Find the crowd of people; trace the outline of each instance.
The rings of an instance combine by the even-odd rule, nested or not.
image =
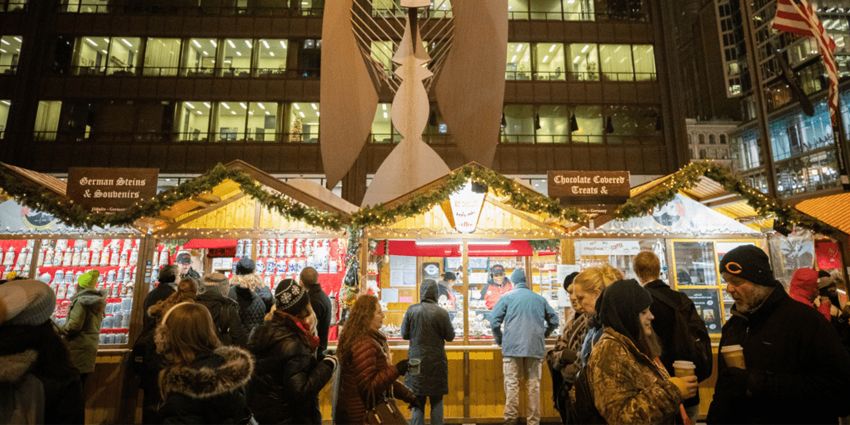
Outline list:
[[[560,325],[557,313],[544,298],[531,290],[521,267],[491,285],[507,290],[493,301],[489,318],[496,344],[501,346],[505,396],[504,422],[518,423],[520,386],[526,385],[526,423],[540,424],[540,385],[544,363],[552,376],[554,402],[564,424],[693,424],[697,419],[699,383],[714,374],[718,378],[705,422],[712,424],[743,423],[836,423],[850,412],[850,308],[841,306],[833,277],[808,268],[796,271],[787,293],[774,276],[765,252],[750,244],[729,251],[720,262],[720,270],[734,304],[731,317],[723,327],[716,370],[713,366],[710,338],[693,302],[661,280],[661,261],[651,252],[641,252],[632,263],[636,281],[610,265],[591,267],[568,276],[563,283],[574,309],[552,349],[546,350],[545,341]],[[383,327],[384,312],[376,296],[362,294],[352,304],[335,350],[328,350],[331,303],[320,287],[316,270],[305,267],[298,280],[284,278],[272,291],[255,278],[253,261],[243,257],[232,280],[217,272],[200,276],[183,260],[159,270],[158,286],[145,297],[143,330],[133,346],[133,365],[142,382],[144,423],[322,424],[319,393],[332,384],[333,422],[342,424],[405,423],[394,399],[411,407],[410,424],[424,424],[428,405],[431,424],[443,423],[443,398],[449,391],[445,344],[456,338],[449,314],[439,303],[446,285],[428,279],[422,283],[420,302],[409,307],[402,320],[401,336],[410,342],[408,358],[394,360]],[[0,283],[0,423],[83,423],[85,378],[92,372],[106,297],[97,289],[99,276],[94,270],[79,277],[66,322],[60,328],[50,320],[56,303],[52,288],[35,280],[17,280]]]

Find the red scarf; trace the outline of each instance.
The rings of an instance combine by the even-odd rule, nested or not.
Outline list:
[[[316,350],[319,346],[320,340],[318,336],[314,335],[307,325],[299,318],[280,310],[276,310],[275,313],[285,320],[289,320],[290,322],[295,324],[299,332],[301,338],[312,350]]]

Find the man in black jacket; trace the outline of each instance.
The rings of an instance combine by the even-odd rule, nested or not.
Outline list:
[[[204,276],[202,291],[196,298],[196,302],[207,307],[211,315],[216,328],[216,332],[223,345],[230,345],[247,346],[247,337],[239,316],[239,308],[237,302],[223,295],[222,288],[229,288],[227,277],[220,273],[209,273]]]
[[[720,346],[741,345],[744,353],[745,369],[727,365],[722,355],[718,360],[719,371],[713,400],[707,418],[708,424],[745,423],[806,423],[813,424],[838,423],[838,417],[850,414],[850,385],[850,356],[842,348],[834,331],[818,312],[790,298],[773,275],[767,255],[757,246],[745,245],[736,248],[726,254],[720,262],[720,272],[727,283],[726,290],[735,300],[730,320],[723,327]]]
[[[652,251],[642,251],[635,258],[633,268],[641,284],[649,291],[653,298],[650,310],[655,319],[651,323],[662,347],[661,362],[670,374],[674,373],[673,363],[678,360],[684,360],[699,363],[696,359],[684,354],[689,350],[684,345],[693,343],[688,341],[678,341],[676,330],[677,311],[670,304],[677,306],[687,306],[688,318],[695,318],[699,325],[697,334],[688,336],[698,338],[706,347],[709,361],[710,355],[709,335],[704,323],[697,314],[693,301],[683,294],[672,289],[660,279],[660,272],[661,268],[659,259]],[[695,397],[682,401],[689,417],[696,423],[700,400],[698,392]],[[709,366],[706,371],[697,370],[697,376],[702,380],[707,379],[712,372]]]
[[[156,325],[148,313],[150,307],[167,298],[176,291],[176,283],[178,272],[177,266],[173,265],[166,265],[160,270],[157,278],[158,284],[146,297],[144,303],[144,313],[143,328],[148,329]]]
[[[318,273],[314,267],[305,267],[300,274],[300,283],[308,292],[309,300],[317,319],[317,327],[316,331],[320,341],[317,353],[320,359],[321,359],[328,345],[328,338],[331,319],[332,307],[330,300],[323,290],[318,280]]]

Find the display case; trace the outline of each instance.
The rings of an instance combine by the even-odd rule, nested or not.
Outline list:
[[[72,238],[70,239],[42,239],[38,247],[36,274],[40,280],[47,282],[56,293],[57,306],[54,312],[54,319],[60,326],[66,321],[71,302],[77,287],[76,283],[79,276],[90,270],[98,270],[100,274],[98,288],[106,293],[106,303],[105,316],[101,326],[100,345],[119,345],[128,344],[134,291],[139,257],[140,239],[96,239]]]
[[[34,241],[33,239],[14,239],[12,240],[0,240],[0,276],[4,277],[8,274],[12,272],[19,276],[29,276],[32,264]]]
[[[575,241],[575,251],[576,263],[581,269],[608,264],[622,271],[627,279],[637,279],[633,269],[634,258],[642,251],[652,251],[657,255],[661,263],[661,273],[660,278],[668,282],[668,266],[666,256],[666,245],[664,239],[656,238],[647,238],[643,239],[585,239]]]

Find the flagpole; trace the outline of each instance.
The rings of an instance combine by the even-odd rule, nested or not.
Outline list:
[[[838,100],[837,109],[834,122],[831,122],[833,131],[833,136],[835,144],[837,161],[840,180],[843,191],[850,191],[850,175],[848,175],[848,164],[850,164],[850,153],[846,146],[847,142],[844,135],[844,127],[843,118],[841,112],[841,93],[839,84],[838,91]]]

